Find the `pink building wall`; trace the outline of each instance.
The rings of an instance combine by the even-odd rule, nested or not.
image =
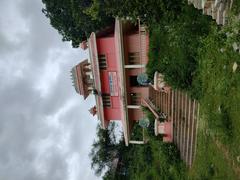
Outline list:
[[[119,72],[119,70],[117,67],[116,57],[115,46],[114,37],[105,37],[103,38],[97,38],[97,47],[98,55],[104,54],[106,57],[107,66],[106,70],[100,70],[101,87],[102,93],[110,94],[109,81],[109,72],[116,72],[118,76]],[[111,107],[105,107],[104,109],[104,113],[105,121],[116,120],[120,120],[121,118],[120,105],[120,101],[119,96],[112,96],[110,97],[111,101]]]
[[[116,72],[118,78],[119,76],[120,70],[117,68],[116,53],[114,37],[103,37],[101,38],[97,38],[97,47],[98,55],[104,54],[106,57],[107,66],[106,70],[100,70],[101,87],[102,93],[110,94],[109,81],[109,72]],[[129,76],[136,76],[144,72],[146,68],[140,68],[136,69],[125,69],[126,78],[126,82],[127,94],[132,93],[141,93],[141,97],[148,97],[148,87],[140,87],[142,86],[134,87],[130,87]],[[130,52],[134,53],[135,52],[140,52],[140,36],[136,30],[137,34],[133,34],[125,35],[124,38],[125,64],[128,64],[128,53]],[[105,121],[109,122],[111,120],[121,120],[120,103],[120,96],[111,96],[111,107],[104,107],[104,115]],[[139,109],[128,109],[128,117],[130,121],[137,121],[143,117],[143,112]],[[140,63],[143,64],[147,64],[148,58],[144,57]],[[128,95],[128,105],[130,100]],[[119,83],[118,86],[122,86]],[[146,41],[147,44],[147,38]],[[143,50],[146,51],[146,49]]]

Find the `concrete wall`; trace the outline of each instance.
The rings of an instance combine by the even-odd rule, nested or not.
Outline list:
[[[109,73],[113,73],[114,72],[118,77],[119,71],[118,67],[117,69],[116,55],[115,48],[114,37],[103,37],[97,39],[97,45],[98,55],[103,55],[103,53],[106,57],[107,66],[106,70],[100,70],[101,87],[102,93],[110,94],[110,88]],[[120,103],[119,92],[118,95],[110,96],[111,102],[111,107],[105,107],[104,110],[104,115],[105,121],[116,120],[120,120],[121,118],[120,107]],[[117,82],[114,81],[115,86],[118,86]]]

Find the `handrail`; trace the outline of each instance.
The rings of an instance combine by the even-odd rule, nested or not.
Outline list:
[[[159,115],[153,108],[149,103],[148,101],[150,100],[142,98],[142,101],[149,109],[154,115],[158,120],[160,117]]]

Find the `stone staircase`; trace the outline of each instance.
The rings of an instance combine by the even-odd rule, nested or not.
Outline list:
[[[177,146],[179,148],[181,157],[187,164],[187,165],[191,166],[194,158],[195,157],[196,145],[197,128],[197,124],[199,105],[196,101],[191,99],[187,94],[180,91],[175,90],[172,94],[173,98],[173,106],[172,104],[173,112],[173,138],[174,142]]]
[[[166,119],[167,117],[167,115],[165,113],[157,111],[160,109],[149,99],[146,98],[141,101],[143,101],[142,103],[146,105],[154,115],[156,118],[157,119]]]
[[[153,86],[152,88],[151,86],[149,89],[149,98],[154,105],[155,103],[156,108],[162,110],[160,111],[167,115],[168,118],[171,118],[171,92],[168,94],[154,90]]]
[[[180,151],[181,158],[185,161],[187,165],[191,167],[195,156],[196,151],[197,127],[197,122],[199,109],[199,105],[196,101],[191,99],[187,94],[182,92],[178,90],[171,90],[170,93],[165,93],[157,91],[150,87],[149,90],[149,98],[156,108],[158,108],[168,116],[173,122],[173,141],[177,146]]]
[[[224,25],[227,23],[228,19],[228,12],[231,8],[231,5],[233,0],[188,0],[188,4],[193,4],[194,7],[198,9],[202,9],[203,13],[203,14],[211,16],[212,18],[216,20],[216,23],[220,25]]]

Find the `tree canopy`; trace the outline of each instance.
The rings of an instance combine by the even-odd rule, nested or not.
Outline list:
[[[53,27],[58,30],[58,32],[63,36],[62,41],[71,41],[73,47],[78,47],[81,42],[89,37],[90,33],[100,29],[112,23],[114,19],[102,13],[100,6],[97,2],[97,0],[92,1],[86,0],[42,0],[45,6],[42,10],[46,17],[50,19],[50,22]]]
[[[91,165],[93,170],[94,170],[96,175],[101,175],[104,170],[111,167],[113,159],[118,157],[118,145],[116,141],[116,138],[114,133],[115,123],[110,123],[110,124],[107,129],[102,129],[99,124],[97,127],[97,140],[94,140],[93,144],[92,145],[92,149],[89,155],[92,160],[92,161]]]
[[[63,41],[71,41],[73,46],[74,47],[78,47],[79,43],[88,38],[91,32],[95,32],[99,30],[103,29],[107,26],[111,25],[114,21],[114,17],[129,17],[134,20],[140,18],[144,23],[149,24],[152,22],[158,22],[164,17],[170,20],[176,18],[181,11],[181,7],[182,1],[176,0],[161,0],[157,1],[153,0],[60,0],[41,0],[45,6],[42,10],[46,17],[50,19],[51,24],[63,37]]]

